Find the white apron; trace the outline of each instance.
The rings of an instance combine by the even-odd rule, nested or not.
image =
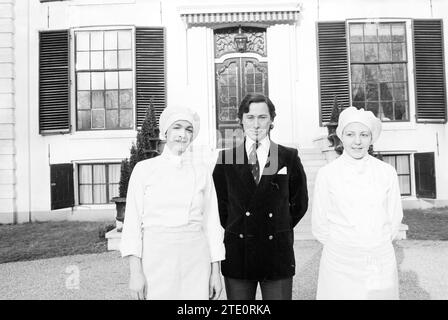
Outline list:
[[[337,244],[334,242],[329,242],[324,245],[320,265],[316,300],[362,300],[366,299],[371,300],[392,300],[399,299],[397,263],[393,246],[389,243],[373,248],[365,248],[353,247]]]
[[[143,248],[142,261],[143,271],[146,278],[148,287],[146,299],[155,300],[209,300],[209,282],[211,270],[211,263],[207,239],[199,225],[187,225],[187,226],[171,228],[167,227],[148,227],[144,229],[143,236]]]

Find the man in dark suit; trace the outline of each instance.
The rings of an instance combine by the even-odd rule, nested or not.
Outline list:
[[[244,142],[235,148],[221,151],[213,175],[218,201],[221,224],[225,229],[224,241],[226,250],[226,258],[222,263],[222,270],[225,280],[226,293],[229,300],[254,300],[259,282],[263,299],[268,300],[279,299],[292,300],[292,278],[295,273],[295,260],[293,248],[293,229],[305,214],[308,206],[308,196],[305,173],[296,149],[289,148],[270,141],[269,135],[276,114],[274,105],[269,98],[261,94],[247,94],[239,106],[238,117],[244,132]]]

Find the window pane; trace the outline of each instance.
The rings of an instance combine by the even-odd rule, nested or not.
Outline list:
[[[108,201],[106,198],[106,186],[105,184],[103,185],[94,185],[93,188],[93,199],[94,199],[93,203],[97,204],[101,204],[108,203]]]
[[[105,118],[104,120],[105,113],[104,109],[92,109],[92,128],[104,128],[105,126]]]
[[[131,49],[132,47],[132,35],[130,30],[127,30],[123,31],[118,31],[118,48],[121,49]]]
[[[393,110],[393,103],[391,102],[381,102],[382,112],[383,113],[382,120],[385,121],[392,120],[394,119]]]
[[[103,61],[103,52],[101,51],[92,51],[91,54],[91,69],[102,69],[104,68]]]
[[[405,87],[406,86],[402,83],[397,83],[395,84],[394,85],[394,99],[397,100],[407,100],[406,92]]]
[[[76,50],[79,51],[88,51],[89,49],[89,32],[76,32]]]
[[[91,72],[92,90],[103,90],[104,88],[104,73],[102,72],[93,72],[92,74]]]
[[[86,110],[78,110],[77,115],[78,125],[78,129],[83,130],[87,129],[91,129],[91,114],[90,110],[84,111]]]
[[[118,90],[110,90],[106,91],[106,109],[117,109],[118,107]]]
[[[106,166],[104,165],[94,165],[93,168],[93,183],[106,183]]]
[[[77,108],[80,109],[90,109],[90,91],[78,91],[77,96]]]
[[[104,49],[107,50],[112,50],[117,49],[117,31],[106,31],[104,34]]]
[[[120,90],[120,108],[132,108],[132,90]]]
[[[90,90],[90,73],[88,72],[79,72],[77,75],[77,89],[80,90]]]
[[[76,63],[76,69],[78,70],[82,69],[87,70],[89,69],[89,52],[77,52]]]
[[[118,50],[119,64],[119,68],[121,69],[132,68],[132,55],[131,50],[120,50],[119,52]]]
[[[378,79],[378,69],[377,65],[366,65],[365,68],[366,81],[369,82],[376,82]]]
[[[118,110],[106,110],[106,129],[114,129],[118,128]]]
[[[379,41],[382,42],[390,42],[391,40],[391,29],[390,24],[380,24],[378,29]]]
[[[366,110],[371,111],[373,112],[376,117],[378,117],[378,112],[379,106],[378,102],[367,102],[366,105]]]
[[[389,164],[395,168],[395,156],[390,156],[384,155],[383,157],[383,161]]]
[[[409,194],[411,193],[410,188],[410,176],[400,176],[398,177],[399,181],[399,185],[400,193],[403,194]]]
[[[363,44],[351,44],[350,47],[350,58],[352,62],[363,62],[364,60],[364,53]]]
[[[407,155],[398,155],[396,159],[397,165],[396,169],[398,174],[410,174],[409,161],[409,156]]]
[[[109,200],[113,198],[114,197],[118,197],[119,195],[119,184],[110,184],[109,187],[109,198],[110,198]]]
[[[379,46],[379,61],[392,61],[392,47],[390,43],[380,43]]]
[[[102,31],[98,31],[96,32],[91,32],[91,46],[90,50],[103,50],[103,33]]]
[[[349,24],[350,32],[350,42],[362,42],[363,40],[363,24]]]
[[[405,31],[404,24],[392,24],[392,41],[395,42],[405,42]]]
[[[365,61],[368,62],[377,62],[378,60],[378,46],[375,42],[375,44],[365,44]]]
[[[393,80],[396,81],[406,81],[407,79],[406,72],[406,68],[404,64],[394,64],[393,67]]]
[[[80,193],[80,204],[89,204],[93,203],[92,194],[92,185],[80,185],[79,191]]]
[[[106,81],[106,89],[118,89],[118,72],[107,72],[105,73]]]
[[[351,68],[351,77],[352,83],[358,83],[364,81],[364,66],[362,65],[352,65]]]
[[[382,101],[389,101],[393,100],[393,85],[390,83],[380,83],[380,97]]]
[[[353,101],[364,101],[365,99],[364,85],[362,84],[353,84],[352,87],[352,91]]]
[[[115,51],[105,51],[104,54],[105,61],[103,62],[105,63],[104,68],[107,69],[117,69],[117,52]]]
[[[366,85],[366,100],[369,101],[378,101],[378,86],[376,83],[372,84],[370,83]]]
[[[402,61],[406,60],[405,44],[403,43],[392,43],[392,55],[393,61]]]
[[[92,182],[92,170],[91,165],[79,165],[79,182],[82,184],[91,184]]]
[[[399,101],[394,103],[395,109],[395,120],[408,120],[407,110],[408,106],[407,107],[407,102]]]
[[[132,72],[130,71],[121,71],[123,72],[119,72],[119,85],[120,89],[125,89],[132,88],[133,79],[132,78]]]
[[[120,128],[132,128],[132,109],[123,109],[125,110],[120,110]]]
[[[377,34],[377,24],[371,23],[367,23],[365,24],[364,25],[364,41],[367,42],[376,42],[378,41]]]
[[[104,91],[92,91],[92,109],[103,109],[104,107]]]
[[[382,82],[392,82],[392,65],[390,64],[380,64],[379,67],[379,81]]]
[[[111,184],[115,183],[119,183],[120,179],[121,164],[109,164],[108,168],[109,172],[109,183]]]

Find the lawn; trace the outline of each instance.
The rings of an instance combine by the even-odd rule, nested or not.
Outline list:
[[[405,210],[404,213],[403,223],[407,224],[409,228],[407,235],[407,239],[422,240],[448,240],[448,206],[443,208],[417,210],[416,209],[410,210]]]
[[[61,256],[78,254],[101,253],[107,251],[107,242],[103,234],[112,228],[113,222],[89,222],[63,221],[61,222],[38,222],[13,225],[0,225],[0,263],[17,261],[41,259]],[[409,228],[406,238],[416,240],[448,240],[448,207],[443,208],[420,210],[405,210],[403,221]]]
[[[38,222],[13,225],[0,225],[0,263],[17,261],[41,259],[68,255],[107,252],[107,242],[104,236],[106,228],[110,228],[113,222],[89,222],[67,221],[60,221],[58,222]]]

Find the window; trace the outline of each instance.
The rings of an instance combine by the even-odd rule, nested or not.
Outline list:
[[[384,161],[392,165],[396,170],[398,175],[400,191],[401,191],[401,195],[411,195],[410,160],[410,155],[382,155],[383,161]]]
[[[161,27],[135,27],[135,35],[132,27],[113,30],[75,30],[73,38],[74,46],[71,45],[71,30],[49,30],[39,31],[39,131],[41,135],[57,134],[71,132],[75,127],[79,130],[129,129],[142,126],[148,106],[152,101],[158,118],[166,105],[166,66],[165,29]],[[74,89],[70,77],[72,70],[75,74]],[[72,47],[75,58],[70,60]],[[76,93],[72,102],[72,91]],[[76,119],[72,122],[72,112]]]
[[[82,164],[78,165],[79,187],[79,204],[103,204],[110,203],[111,198],[118,196],[121,164],[112,163],[110,164]]]
[[[134,78],[133,73],[132,30],[109,30],[105,31],[75,31],[76,68],[76,88],[77,130],[113,129],[133,129],[134,118],[133,113],[134,108],[133,97]]]
[[[350,23],[349,28],[351,83],[352,104],[356,107],[371,111],[383,121],[409,121],[409,111],[407,89],[407,60],[405,23]]]

